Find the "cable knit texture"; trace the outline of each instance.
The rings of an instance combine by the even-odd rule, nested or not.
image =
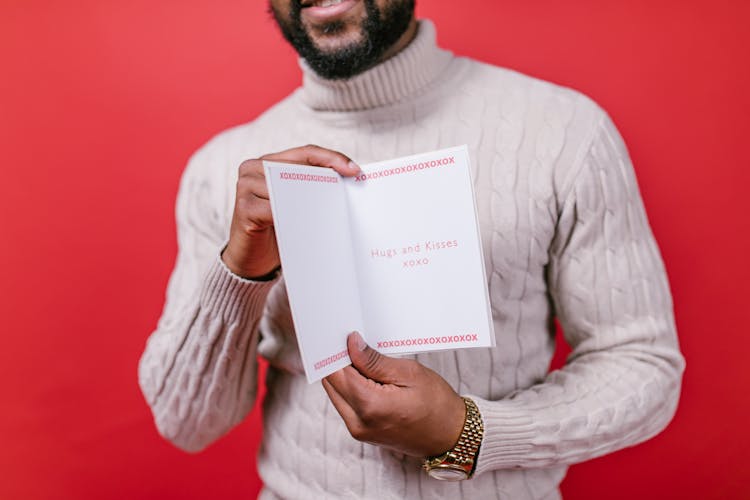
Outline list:
[[[557,498],[567,465],[640,442],[664,428],[676,409],[684,363],[678,349],[667,280],[645,213],[627,151],[609,117],[589,99],[574,91],[450,54],[436,46],[434,26],[421,20],[417,37],[404,51],[375,68],[346,81],[325,81],[303,65],[304,86],[253,122],[221,133],[193,156],[183,176],[177,203],[179,251],[162,318],[148,341],[139,369],[139,381],[161,433],[176,445],[189,451],[201,450],[243,419],[253,404],[256,392],[256,352],[270,361],[259,467],[265,486],[261,498],[358,498],[363,499],[442,498],[491,499]],[[498,347],[420,354],[412,357],[441,374],[461,394],[475,398],[487,427],[474,479],[458,483],[438,482],[420,472],[418,459],[401,456],[352,439],[319,383],[308,385],[303,374],[282,276],[270,282],[253,282],[233,276],[217,258],[229,234],[238,166],[244,159],[308,143],[339,150],[363,163],[463,144],[469,146]],[[564,369],[547,373],[554,350],[554,317],[559,318],[573,351]]]

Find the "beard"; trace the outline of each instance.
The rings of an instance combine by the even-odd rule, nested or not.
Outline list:
[[[317,74],[326,79],[347,79],[364,71],[378,63],[381,57],[406,31],[414,15],[415,0],[395,0],[381,10],[373,0],[364,0],[366,13],[360,27],[361,33],[359,40],[335,49],[323,50],[316,45],[301,19],[301,4],[299,0],[293,0],[290,5],[289,14],[286,18],[274,8],[270,9],[280,28],[282,35]],[[345,23],[338,21],[329,23],[321,27],[321,31],[327,35],[334,35],[347,29]]]

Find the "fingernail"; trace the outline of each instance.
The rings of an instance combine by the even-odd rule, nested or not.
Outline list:
[[[348,164],[348,168],[355,171],[359,171],[361,170],[359,166],[357,164],[350,160]]]
[[[359,351],[363,351],[367,348],[367,344],[366,343],[359,333],[355,331],[356,332],[352,332],[352,335],[354,335],[356,345]]]

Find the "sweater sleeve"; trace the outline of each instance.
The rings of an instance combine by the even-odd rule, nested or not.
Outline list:
[[[177,199],[176,216],[179,248],[175,266],[168,285],[165,305],[156,329],[149,338],[139,364],[139,383],[146,400],[152,410],[157,428],[164,437],[180,448],[192,452],[199,451],[224,434],[243,419],[252,407],[256,392],[257,357],[257,328],[267,295],[274,282],[255,282],[237,277],[225,267],[219,256],[224,242],[226,228],[220,227],[220,208],[205,161],[197,154],[189,164],[182,179]]]
[[[572,351],[563,369],[551,372],[542,383],[514,393],[499,402],[476,398],[486,429],[477,464],[477,473],[495,469],[551,466],[579,462],[646,440],[662,430],[672,418],[678,402],[684,362],[678,347],[669,288],[664,267],[648,223],[631,163],[619,134],[607,116],[603,115],[582,158],[577,174],[559,209],[557,231],[551,247],[547,275],[549,290],[559,320]]]

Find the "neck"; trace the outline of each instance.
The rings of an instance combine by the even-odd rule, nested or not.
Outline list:
[[[451,53],[441,49],[436,44],[436,35],[434,26],[429,20],[413,21],[406,31],[375,66],[346,80],[329,80],[319,76],[300,58],[300,64],[303,70],[303,84],[301,96],[305,104],[316,110],[325,111],[351,111],[369,109],[392,105],[422,92],[440,76],[445,76],[445,69],[453,58]]]
[[[389,49],[384,52],[379,61],[381,63],[394,56],[407,46],[416,36],[418,25],[416,19],[413,16],[406,30],[401,36]]]

